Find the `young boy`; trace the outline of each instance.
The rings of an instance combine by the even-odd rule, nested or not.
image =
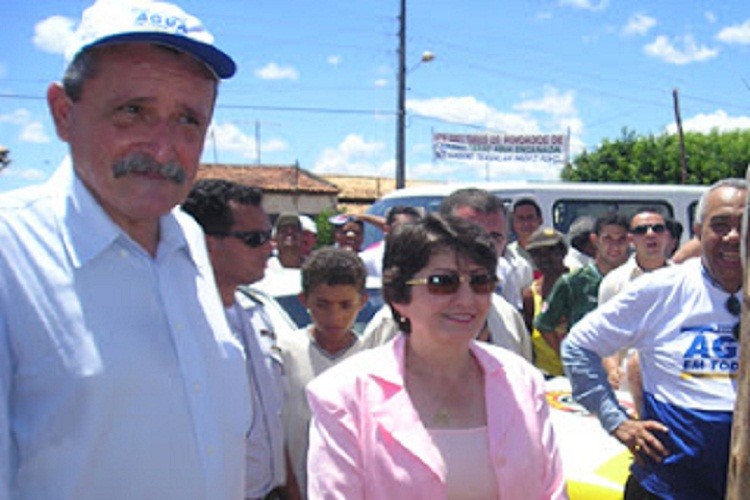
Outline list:
[[[356,253],[346,249],[326,247],[313,252],[302,268],[302,292],[298,298],[308,310],[313,323],[291,335],[279,339],[287,385],[285,409],[285,427],[289,457],[301,492],[306,496],[306,461],[310,412],[304,391],[308,382],[330,367],[353,354],[374,346],[379,340],[373,336],[364,339],[352,331],[357,315],[369,298],[365,292],[366,268]]]

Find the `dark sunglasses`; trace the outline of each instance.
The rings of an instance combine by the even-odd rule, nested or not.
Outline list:
[[[635,227],[630,230],[631,233],[637,235],[645,235],[650,228],[655,234],[660,234],[666,231],[666,224],[645,224],[643,225],[639,225]]]
[[[272,236],[272,230],[253,231],[233,232],[221,234],[213,234],[213,236],[222,237],[231,237],[239,239],[246,245],[250,247],[255,248],[262,246],[270,240]]]
[[[726,310],[731,314],[736,317],[740,316],[741,310],[741,304],[739,299],[735,295],[731,295],[725,303]],[[733,328],[733,336],[739,340],[740,332],[740,322],[737,322]]]
[[[468,283],[472,291],[476,294],[488,294],[494,291],[497,281],[497,277],[493,274],[473,274],[469,275],[449,274],[437,274],[422,278],[417,278],[407,281],[406,285],[412,286],[417,285],[427,285],[427,289],[430,294],[439,295],[449,295],[457,292],[461,283]]]

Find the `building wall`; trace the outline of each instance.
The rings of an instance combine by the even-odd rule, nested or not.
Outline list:
[[[264,207],[269,214],[278,214],[284,212],[291,212],[309,214],[317,214],[326,209],[335,209],[337,200],[336,195],[319,195],[303,194],[299,195],[272,193],[265,192],[263,200]]]

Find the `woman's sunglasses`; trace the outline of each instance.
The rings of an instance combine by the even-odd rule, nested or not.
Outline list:
[[[494,291],[497,281],[497,277],[493,274],[472,274],[468,275],[450,274],[436,274],[423,278],[417,278],[407,281],[406,285],[412,286],[417,285],[426,285],[428,293],[436,295],[449,295],[457,292],[461,283],[468,283],[472,291],[476,294],[488,294]]]

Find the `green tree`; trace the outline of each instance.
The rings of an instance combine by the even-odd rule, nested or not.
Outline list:
[[[317,248],[334,244],[334,232],[332,224],[329,222],[329,218],[337,214],[336,210],[328,208],[320,212],[315,218],[315,222],[318,230],[316,248]]]
[[[612,141],[605,139],[600,146],[590,152],[584,151],[562,170],[562,180],[579,181],[657,183],[680,184],[681,180],[680,144],[678,136],[671,134],[639,136],[634,131],[623,128],[619,139]],[[685,134],[685,145],[687,160],[687,184],[709,184],[724,177],[744,177],[750,160],[750,130],[719,133],[715,130],[707,134],[689,132]]]

